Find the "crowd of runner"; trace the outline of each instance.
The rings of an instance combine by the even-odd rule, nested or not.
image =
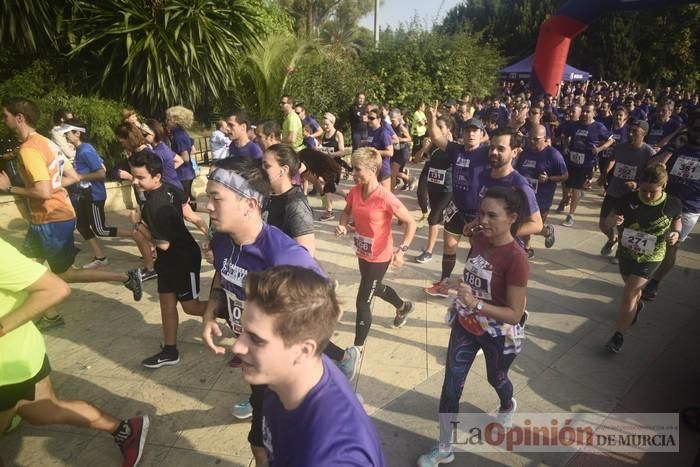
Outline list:
[[[182,106],[168,108],[165,123],[126,111],[115,133],[125,155],[110,172],[90,141],[90,129],[67,110],[56,112],[49,139],[36,131],[40,109],[26,98],[11,98],[2,103],[4,124],[18,138],[16,177],[0,172],[0,190],[27,202],[29,229],[20,253],[1,239],[0,277],[0,434],[23,419],[32,424],[71,424],[111,432],[123,453],[125,466],[136,465],[141,458],[150,421],[146,415],[122,421],[84,401],[63,401],[51,389],[50,366],[40,332],[67,324],[54,307],[71,292],[65,283],[119,281],[140,301],[145,280],[157,280],[163,335],[161,350],[141,362],[150,369],[178,364],[178,302],[186,314],[202,317],[204,342],[215,353],[227,353],[217,340],[225,334],[216,320],[224,321],[236,339],[231,364],[251,386],[250,399],[231,403],[233,417],[253,420],[248,438],[257,465],[385,465],[380,441],[352,388],[372,325],[372,300],[377,296],[395,307],[394,328],[402,328],[415,306],[383,281],[389,266],[432,261],[439,237],[443,238],[440,275],[424,293],[447,300],[445,321],[451,328],[439,414],[456,414],[468,372],[479,350],[483,350],[489,381],[498,395],[497,420],[507,428],[518,405],[507,373],[525,340],[528,273],[537,235],[548,249],[557,241],[550,210],[565,214],[560,226],[572,228],[581,199],[597,185],[604,196],[600,201],[601,256],[619,265],[622,284],[614,333],[604,345],[613,353],[621,352],[628,330],[639,320],[646,300],[654,300],[680,249],[700,217],[700,111],[697,92],[669,87],[656,94],[631,83],[563,83],[558,96],[532,96],[522,83],[504,84],[501,96],[420,103],[408,110],[368,103],[361,93],[345,115],[323,114],[320,124],[287,94],[279,99],[283,120],[253,122],[245,112],[234,112],[217,122],[211,138],[212,165],[207,175],[206,202],[198,203],[191,188],[198,172],[193,141],[188,133],[194,114]],[[334,291],[337,285],[316,258],[315,222],[333,222],[337,216],[336,236],[352,234],[359,274],[354,344],[344,349],[329,341],[341,313]],[[131,229],[111,227],[105,213],[107,173],[132,185],[137,207],[130,213]],[[100,240],[109,237],[132,238],[143,264],[125,272],[111,272]],[[451,462],[454,458],[448,439],[417,459],[421,467]],[[74,232],[76,228],[93,254],[92,261],[75,267]],[[202,259],[212,264],[215,272],[206,300],[199,296]],[[414,190],[421,214],[416,220],[395,192]],[[406,257],[417,229],[427,228],[427,240],[410,259]],[[308,197],[321,196],[323,211],[315,218]],[[342,119],[349,123],[347,139],[335,126]],[[394,218],[401,229],[398,245],[393,238]],[[463,273],[453,277],[458,258],[464,262]],[[196,226],[202,237],[193,236],[186,223]],[[345,204],[337,212],[333,197]],[[197,212],[207,212],[209,224]]]

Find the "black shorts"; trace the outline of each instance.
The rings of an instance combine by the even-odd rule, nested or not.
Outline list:
[[[444,212],[448,205],[452,199],[452,192],[448,192],[428,191],[428,197],[430,208],[430,212],[428,216],[428,224],[431,226],[441,224],[444,220]]]
[[[14,408],[18,402],[23,400],[30,401],[35,401],[35,388],[36,384],[45,378],[50,375],[51,369],[47,355],[44,355],[42,366],[37,374],[28,380],[18,383],[8,385],[0,386],[0,411],[5,411]]]
[[[464,226],[473,221],[476,217],[476,215],[472,213],[466,213],[458,211],[451,216],[447,215],[446,214],[444,228],[446,232],[454,236],[460,236],[464,235],[463,232]],[[445,212],[453,205],[451,202],[445,210]]]
[[[591,180],[593,175],[593,167],[570,166],[568,169],[568,178],[564,182],[564,187],[569,188],[580,190],[584,189],[584,186],[587,180]]]
[[[632,275],[648,279],[652,277],[656,270],[659,266],[661,262],[638,262],[618,253],[619,267],[620,274],[625,277]]]
[[[264,447],[263,438],[263,429],[262,425],[263,413],[263,404],[265,393],[267,389],[267,385],[252,385],[251,388],[252,392],[249,401],[252,407],[252,419],[251,428],[248,435],[248,440],[251,445],[255,447]]]
[[[608,217],[611,212],[613,212],[618,201],[618,198],[613,197],[607,193],[603,200],[601,207],[599,219],[604,219]]]
[[[157,283],[157,287],[158,293],[175,293],[178,301],[182,302],[197,299],[200,292],[200,267],[195,267],[189,268],[189,271],[177,268],[160,267],[156,266],[156,271],[158,272]]]
[[[409,145],[404,143],[400,145],[400,148],[394,150],[394,154],[392,157],[390,162],[393,164],[399,164],[399,169],[403,169],[405,165],[408,161],[410,156],[410,152]]]

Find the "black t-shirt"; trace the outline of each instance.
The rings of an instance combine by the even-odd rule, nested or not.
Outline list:
[[[278,228],[290,237],[294,238],[313,233],[314,231],[312,210],[306,197],[299,186],[295,186],[283,194],[271,195],[267,215],[267,223]]]
[[[197,244],[185,225],[182,212],[182,206],[187,200],[185,193],[169,184],[164,184],[155,190],[145,193],[146,201],[142,208],[142,218],[147,225],[158,249],[158,255],[156,263],[157,270],[163,267],[180,269],[184,266],[188,267],[198,265],[201,261],[201,254]],[[158,240],[169,242],[170,246],[167,250],[161,250],[158,246]]]

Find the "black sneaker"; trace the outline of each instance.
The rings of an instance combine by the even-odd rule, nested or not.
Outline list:
[[[145,268],[141,268],[142,283],[143,282],[156,278],[158,277],[158,273],[155,269],[151,270],[149,270]]]
[[[393,322],[393,328],[399,328],[403,327],[406,323],[407,319],[407,315],[411,313],[414,309],[414,303],[410,301],[405,301],[403,305],[396,311],[396,315]]]
[[[607,257],[611,255],[614,246],[616,242],[616,240],[608,240],[601,249],[600,253],[601,255],[602,256]]]
[[[126,288],[132,291],[134,300],[136,301],[140,301],[142,297],[143,289],[143,281],[140,269],[136,268],[130,270],[127,272],[128,278],[124,284]]]
[[[166,365],[174,365],[180,362],[179,353],[176,349],[174,352],[170,351],[167,351],[161,347],[161,351],[157,354],[151,357],[145,359],[141,362],[145,367],[154,369],[159,368]]]
[[[640,314],[643,310],[645,306],[645,305],[644,301],[640,300],[638,303],[634,318],[631,324],[634,325],[638,322],[638,319]]]
[[[654,280],[650,280],[646,285],[642,292],[642,300],[648,301],[652,301],[656,299],[658,292],[658,283]]]
[[[616,332],[611,338],[606,345],[608,349],[615,353],[619,353],[623,347],[624,339],[622,333]]]

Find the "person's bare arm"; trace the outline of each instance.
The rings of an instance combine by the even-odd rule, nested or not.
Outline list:
[[[439,106],[439,103],[436,99],[434,107],[426,107],[427,126],[428,132],[433,145],[443,151],[445,150],[448,144],[448,139],[441,135],[438,127],[436,121],[436,117]]]
[[[6,192],[7,192],[11,186],[11,194],[30,198],[46,200],[52,196],[53,192],[50,181],[46,180],[38,181],[32,184],[29,188],[16,186],[12,186],[11,183],[9,178],[5,172],[0,172],[0,190]]]

